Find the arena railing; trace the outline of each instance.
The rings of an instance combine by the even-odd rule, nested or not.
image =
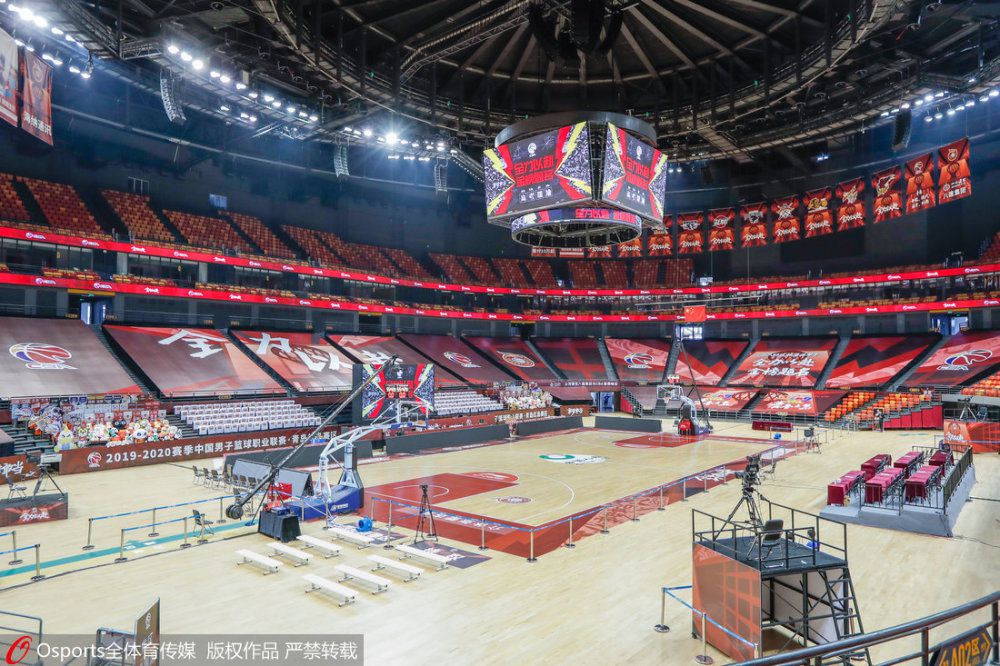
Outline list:
[[[28,651],[20,663],[26,666],[30,664],[42,664],[41,658],[37,658],[37,647],[30,649],[42,642],[43,634],[43,618],[25,614],[7,611],[0,611],[0,635],[7,637],[18,637],[10,643],[0,637],[0,649],[4,655],[16,654],[27,646]],[[27,655],[34,652],[36,657],[35,661],[27,661]],[[22,642],[25,636],[30,639],[25,646]],[[8,658],[7,663],[14,663]]]
[[[661,588],[661,610],[660,623],[653,628],[660,633],[666,633],[671,630],[666,624],[666,600],[668,596],[688,608],[691,612],[700,616],[701,655],[696,658],[699,664],[711,664],[712,660],[707,653],[707,637],[706,624],[710,624],[733,639],[745,645],[752,650],[754,657],[760,656],[761,650],[760,645],[747,640],[725,627],[708,615],[705,611],[697,609],[691,604],[678,596],[673,592],[694,589],[691,585],[666,587]]]
[[[852,655],[879,645],[916,635],[920,635],[920,648],[880,663],[887,666],[919,660],[922,665],[930,664],[936,652],[947,648],[967,634],[961,634],[931,646],[930,639],[930,630],[988,607],[991,611],[989,620],[978,625],[975,631],[990,631],[991,637],[990,658],[993,664],[1000,663],[1000,590],[980,598],[938,613],[905,623],[867,633],[859,634],[833,642],[808,647],[742,662],[742,666],[818,666],[831,660],[848,665]],[[982,663],[987,660],[974,661],[970,658],[966,663]],[[946,663],[941,660],[934,660],[934,663]]]

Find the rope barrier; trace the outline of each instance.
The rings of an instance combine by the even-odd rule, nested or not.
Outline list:
[[[98,521],[144,514],[152,512],[153,522],[143,527],[151,527],[152,531],[147,535],[154,538],[160,534],[156,531],[157,525],[167,524],[157,520],[156,513],[160,511],[219,501],[220,517],[224,513],[223,504],[224,500],[236,498],[240,495],[226,495],[222,496],[167,505],[163,505],[126,512],[88,518],[87,539],[86,543],[81,549],[85,551],[93,550],[94,546],[92,539],[94,522]],[[227,521],[221,518],[216,522],[220,524]]]

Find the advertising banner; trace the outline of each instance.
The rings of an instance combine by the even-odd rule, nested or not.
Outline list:
[[[501,370],[475,349],[458,338],[448,335],[431,335],[399,334],[400,339],[420,351],[438,366],[438,372],[446,370],[474,384],[491,384],[495,382],[511,381],[512,377]]]
[[[611,246],[605,245],[603,246],[596,246],[587,248],[587,258],[611,258],[612,254],[611,250]]]
[[[651,234],[648,241],[648,256],[654,257],[659,256],[669,256],[673,254],[673,241],[669,231],[658,231]]]
[[[740,207],[741,231],[741,244],[743,248],[767,246],[767,230],[766,226],[767,210],[767,204],[763,202],[758,202]]]
[[[846,391],[808,390],[789,390],[776,389],[767,391],[760,401],[756,405],[753,411],[773,415],[794,415],[817,416],[824,413],[846,395]]]
[[[732,250],[735,242],[735,224],[736,210],[731,208],[708,210],[709,233],[708,248],[709,252]]]
[[[902,213],[902,198],[899,186],[901,175],[901,167],[895,166],[873,174],[871,180],[872,186],[875,192],[874,207],[874,222],[879,223],[886,220],[901,217]]]
[[[837,231],[843,231],[854,228],[863,227],[865,223],[865,205],[863,197],[865,182],[861,177],[838,183],[835,191],[839,204],[837,211]]]
[[[521,338],[511,337],[472,337],[465,338],[470,344],[495,361],[503,368],[515,376],[523,380],[547,382],[559,379],[556,375],[549,371],[545,364]]]
[[[952,336],[948,341],[921,364],[909,377],[906,383],[911,386],[957,386],[995,367],[1000,361],[1000,334],[996,331],[971,331]]]
[[[52,68],[39,57],[29,51],[25,51],[22,58],[23,80],[21,126],[26,132],[53,146],[52,114],[51,109]]]
[[[621,382],[658,383],[662,381],[670,354],[671,344],[668,340],[655,339],[631,339],[606,337],[604,341],[619,378]]]
[[[386,363],[392,356],[397,356],[400,362],[409,365],[420,365],[428,362],[427,358],[398,339],[388,336],[349,335],[328,335],[329,340],[341,348],[358,363],[374,364],[379,365]],[[456,386],[464,384],[460,379],[444,368],[437,368],[435,375],[435,380],[438,386]]]
[[[833,233],[833,223],[831,207],[831,188],[822,188],[807,192],[804,197],[806,210],[805,225],[805,238],[813,237]]]
[[[297,390],[304,392],[346,391],[352,387],[352,360],[321,338],[314,340],[314,334],[307,332],[276,332],[245,330],[233,330],[233,335],[284,380]]]
[[[737,412],[743,409],[758,393],[756,389],[722,388],[720,389],[708,389],[700,392],[700,399],[705,408],[711,411],[726,412]],[[693,394],[691,399],[697,400]]]
[[[16,127],[18,123],[18,89],[19,69],[18,48],[13,38],[0,28],[0,118]]]
[[[783,243],[800,239],[799,199],[796,195],[771,201],[771,210],[773,218],[773,243]]]
[[[940,204],[970,196],[972,192],[971,183],[971,172],[969,164],[969,138],[963,138],[939,149],[939,178],[938,183]]]
[[[534,338],[534,344],[547,358],[569,380],[607,380],[612,379],[608,375],[599,351],[597,341],[591,338]]]
[[[909,335],[903,336],[853,337],[844,349],[826,382],[827,388],[846,388],[877,387],[889,382],[932,344],[937,337],[929,335]]]
[[[762,339],[755,348],[743,361],[729,383],[735,385],[802,387],[814,386],[821,372],[828,362],[836,343],[834,338],[790,338],[786,339]]]
[[[936,205],[934,176],[934,165],[932,153],[927,153],[905,163],[906,189],[906,213],[908,214],[931,208]]]
[[[717,385],[750,343],[745,340],[692,340],[684,342],[683,350],[678,356],[674,371],[680,378],[682,383],[687,384],[693,380],[696,385]]]
[[[677,219],[679,229],[678,242],[678,254],[695,254],[704,252],[704,240],[702,228],[703,224],[704,216],[702,212],[691,212],[678,214]]]
[[[663,152],[610,123],[607,128],[606,143],[603,168],[603,187],[601,199],[637,214],[648,220],[658,222],[663,218],[666,188],[667,158]]]
[[[952,419],[946,419],[943,424],[944,431],[943,442],[957,452],[964,452],[966,448],[972,447],[974,453],[995,453],[1000,452],[1000,422],[985,422],[963,421]]]
[[[629,258],[640,257],[642,254],[642,237],[641,235],[628,242],[622,243],[617,246],[618,252],[618,257],[623,258]]]

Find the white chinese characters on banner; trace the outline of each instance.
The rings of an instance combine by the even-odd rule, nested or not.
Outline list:
[[[222,345],[230,341],[226,338],[203,333],[190,331],[186,329],[181,329],[172,335],[159,341],[158,344],[168,346],[177,342],[182,342],[188,345],[195,351],[190,354],[193,358],[204,358],[224,350]],[[214,342],[218,346],[212,346]]]

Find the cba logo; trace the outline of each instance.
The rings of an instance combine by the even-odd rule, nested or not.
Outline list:
[[[17,343],[9,347],[9,353],[16,358],[24,362],[29,369],[52,370],[68,369],[73,370],[77,368],[64,363],[73,356],[69,351],[59,346],[43,343],[27,342],[29,343]]]
[[[87,463],[90,468],[99,468],[101,465],[101,452],[93,452],[88,455],[87,459]]]
[[[531,498],[521,496],[504,496],[496,498],[497,502],[509,504],[524,504],[532,502]]]
[[[627,355],[624,359],[628,368],[633,369],[649,369],[653,361],[653,357],[647,353],[635,352]]]
[[[502,360],[510,365],[522,368],[531,368],[535,366],[535,362],[531,359],[523,354],[506,352],[501,352],[500,355]]]
[[[476,365],[468,356],[455,352],[448,351],[443,354],[445,358],[465,368],[479,368],[480,366]]]
[[[945,361],[945,365],[939,366],[937,370],[954,371],[967,371],[969,367],[986,361],[992,357],[992,351],[984,349],[978,349],[959,353],[949,357]]]
[[[32,640],[30,636],[23,635],[12,642],[5,655],[5,662],[11,665],[18,664],[22,662],[31,650]]]

